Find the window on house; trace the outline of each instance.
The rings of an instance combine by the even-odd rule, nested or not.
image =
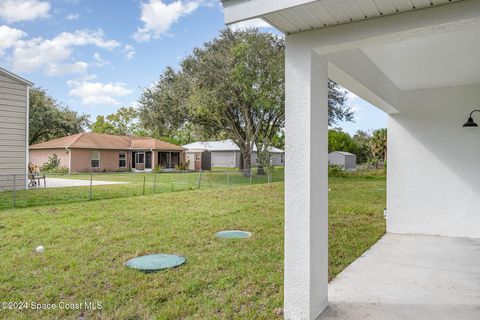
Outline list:
[[[145,154],[143,153],[136,153],[135,158],[136,156],[136,163],[139,164],[144,164],[145,158]]]
[[[284,156],[285,155],[281,154],[281,163],[284,163]]]
[[[92,151],[91,154],[91,167],[94,168],[98,168],[100,165],[100,152],[98,151]]]
[[[200,154],[195,154],[195,161],[200,161]]]
[[[119,154],[119,167],[121,168],[125,168],[126,166],[126,153],[123,152]]]

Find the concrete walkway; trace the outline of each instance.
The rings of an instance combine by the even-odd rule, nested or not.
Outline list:
[[[49,188],[75,187],[84,186],[89,186],[90,184],[90,180],[67,179],[61,178],[51,178],[47,177],[46,180],[46,187]],[[107,185],[124,184],[128,182],[101,181],[92,180],[92,184],[93,186],[102,185]],[[44,188],[44,183],[42,179],[40,182],[40,188]]]
[[[480,239],[403,235],[387,234],[367,252],[348,267],[329,284],[329,297],[330,305],[318,319],[323,320],[422,320],[426,319],[439,320],[480,320]]]

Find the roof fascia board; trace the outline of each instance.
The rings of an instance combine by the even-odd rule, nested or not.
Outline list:
[[[33,86],[33,83],[23,78],[8,71],[0,67],[0,74],[2,74],[8,77],[13,79],[14,80],[18,81],[28,86]]]
[[[225,22],[227,25],[243,21],[261,17],[265,15],[286,9],[310,3],[318,1],[316,0],[247,0],[245,1],[223,1]]]

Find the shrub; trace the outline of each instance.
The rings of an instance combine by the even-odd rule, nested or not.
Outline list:
[[[47,172],[51,173],[51,172],[55,171],[60,168],[60,165],[61,161],[55,153],[54,154],[48,157],[48,161],[41,166],[43,167],[40,168],[42,172]]]
[[[328,175],[334,177],[342,177],[346,176],[346,172],[343,167],[343,166],[333,164],[329,164],[328,167]]]
[[[189,170],[190,162],[191,161],[188,161],[183,164],[179,164],[175,166],[175,169],[181,171]]]
[[[67,174],[69,173],[69,169],[66,167],[59,167],[55,169],[47,172],[45,173],[58,174]]]
[[[156,166],[153,170],[153,172],[158,173],[160,173],[164,168],[164,166],[160,165]]]

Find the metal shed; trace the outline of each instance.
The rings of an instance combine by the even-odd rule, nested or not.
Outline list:
[[[336,151],[329,153],[328,158],[329,165],[330,164],[341,166],[346,170],[356,170],[356,155],[355,155],[351,153],[340,151]]]
[[[208,150],[211,156],[210,163],[211,161],[211,167],[230,168],[240,168],[242,159],[240,150],[236,144],[228,138],[227,140],[215,141],[207,141],[195,142],[182,146],[189,151]],[[271,161],[274,166],[284,166],[284,151],[278,148],[270,147],[269,150],[271,154]],[[252,165],[257,165],[257,148],[254,144],[251,160]]]

